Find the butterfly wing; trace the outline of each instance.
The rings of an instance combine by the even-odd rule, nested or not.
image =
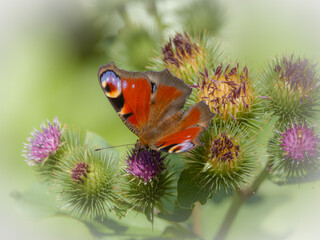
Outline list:
[[[150,112],[151,98],[151,94],[152,90],[150,81],[146,75],[140,72],[128,72],[117,68],[113,62],[100,67],[98,72],[99,82],[105,94],[122,120],[132,132],[139,136],[147,127]]]
[[[144,73],[149,77],[153,90],[151,96],[151,105],[149,121],[149,126],[159,126],[165,121],[172,116],[180,111],[184,105],[191,92],[193,90],[180,79],[175,77],[170,73],[168,69],[166,69],[160,72],[149,71]]]
[[[143,133],[148,132],[151,128],[155,128],[172,115],[181,110],[185,102],[192,90],[182,80],[175,77],[167,70],[159,72],[149,71],[144,73],[140,72],[128,72],[117,68],[113,62],[100,67],[98,76],[99,78],[99,82],[105,94],[122,120],[130,130],[140,137]]]
[[[200,138],[201,134],[208,128],[210,122],[214,115],[209,108],[205,103],[201,101],[191,108],[185,112],[181,118],[174,126],[167,130],[167,134],[156,139],[150,144],[151,147],[158,150],[167,152],[172,153],[179,153],[191,150],[201,145]],[[168,127],[170,124],[168,122]]]
[[[208,126],[214,114],[210,112],[209,108],[204,102],[200,102],[186,112],[185,113],[181,110],[186,100],[193,90],[180,79],[175,77],[167,70],[159,72],[149,71],[144,73],[140,72],[128,72],[117,68],[114,63],[110,63],[100,67],[98,75],[100,84],[105,94],[122,120],[133,133],[140,137],[139,142],[143,145],[148,146],[153,149],[158,150],[177,153],[187,151],[201,145],[200,138],[202,133]]]

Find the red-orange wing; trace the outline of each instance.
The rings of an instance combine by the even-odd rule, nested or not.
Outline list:
[[[99,82],[105,94],[120,117],[130,130],[139,136],[147,127],[150,112],[151,98],[151,84],[147,76],[140,72],[128,72],[117,68],[112,62],[99,68]]]
[[[208,128],[210,122],[214,115],[210,110],[208,106],[203,102],[199,102],[185,113],[181,119],[173,129],[168,130],[169,134],[165,135],[154,141],[153,145],[155,149],[171,153],[179,153],[183,152],[188,151],[201,145],[200,138],[201,134]]]
[[[152,85],[151,104],[150,114],[149,121],[149,126],[153,127],[155,126],[159,126],[168,119],[180,111],[191,93],[192,89],[187,85],[180,79],[175,77],[167,69],[160,72],[149,71],[144,73],[149,77],[149,79]]]

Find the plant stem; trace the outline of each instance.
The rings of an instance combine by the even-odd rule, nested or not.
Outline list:
[[[269,174],[269,170],[270,166],[268,163],[266,166],[261,172],[252,184],[251,186],[240,189],[236,192],[234,196],[233,201],[222,224],[217,234],[214,239],[215,240],[224,240],[240,208],[246,200],[255,194],[262,182],[266,179]]]
[[[197,202],[194,207],[192,217],[192,221],[193,231],[196,235],[201,237],[202,236],[202,232],[201,215],[201,204],[198,202]]]
[[[239,210],[244,201],[240,196],[240,195],[237,191],[234,196],[233,201],[222,224],[217,234],[214,239],[217,240],[221,240],[225,239],[226,236],[228,231],[230,228]]]

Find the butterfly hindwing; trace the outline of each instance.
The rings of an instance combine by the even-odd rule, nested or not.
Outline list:
[[[172,153],[178,153],[187,151],[197,147],[201,145],[200,138],[201,134],[207,129],[212,118],[214,114],[210,112],[209,107],[205,103],[201,101],[187,111],[178,122],[173,129],[168,130],[169,134],[162,136],[154,141],[154,145],[158,150],[167,152]]]

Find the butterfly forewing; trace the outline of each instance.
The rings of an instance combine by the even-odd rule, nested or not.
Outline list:
[[[128,127],[130,129],[138,136],[146,129],[150,113],[151,89],[151,83],[143,73],[135,72],[127,72],[119,69],[112,63],[100,67],[99,72],[99,82],[105,94],[120,117]]]

